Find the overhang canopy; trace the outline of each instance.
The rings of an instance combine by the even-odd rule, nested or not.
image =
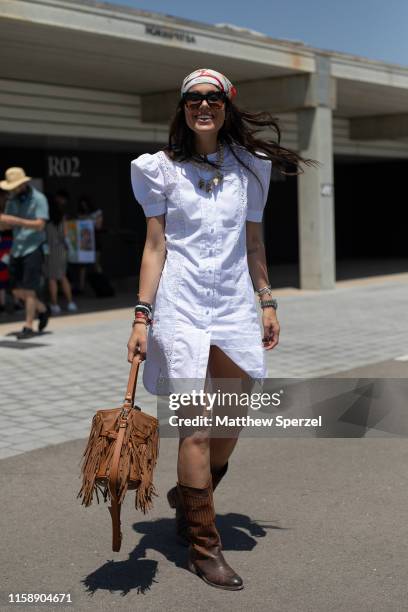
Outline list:
[[[73,2],[65,0],[2,0],[0,12],[1,77],[57,84],[141,94],[172,90],[190,72],[200,66],[210,66],[226,73],[235,81],[260,79],[291,74],[314,72],[314,57],[312,52],[301,45],[293,47],[262,37],[237,35],[226,30],[144,12],[95,3]]]
[[[0,79],[19,82],[27,86],[22,88],[29,94],[30,85],[74,88],[82,101],[81,91],[101,92],[101,103],[105,104],[111,94],[142,96],[141,103],[135,98],[130,104],[143,110],[137,120],[155,121],[154,115],[145,114],[146,102],[167,92],[177,92],[177,87],[187,73],[201,66],[209,66],[226,73],[237,86],[242,96],[236,101],[250,107],[254,105],[252,98],[256,96],[256,106],[275,111],[286,112],[313,105],[309,84],[315,75],[319,56],[329,60],[331,77],[335,83],[336,103],[332,105],[335,117],[344,118],[388,116],[405,114],[408,107],[408,68],[333,52],[326,52],[297,43],[269,38],[162,15],[90,1],[64,0],[2,0],[0,7]],[[0,120],[6,121],[7,115],[7,103],[2,101]],[[124,105],[119,99],[114,104]]]

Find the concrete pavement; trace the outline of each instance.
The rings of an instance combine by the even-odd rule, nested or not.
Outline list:
[[[45,334],[23,343],[8,335],[20,326],[13,324],[0,326],[0,357],[2,384],[0,400],[0,424],[3,434],[0,444],[0,458],[82,437],[89,428],[90,420],[96,410],[120,404],[128,373],[126,346],[130,330],[131,308],[51,319]],[[285,290],[279,296],[279,317],[282,328],[280,345],[274,350],[267,352],[269,376],[280,378],[310,377],[330,374],[369,364],[391,360],[408,354],[408,318],[405,313],[408,300],[408,283],[398,278],[363,284],[341,284],[335,291],[317,292],[296,292]],[[156,398],[145,390],[141,382],[142,369],[139,374],[137,397],[143,408],[154,415],[156,411]]]
[[[173,533],[173,514],[165,500],[166,489],[176,481],[177,440],[162,438],[156,480],[159,493],[153,512],[145,516],[133,510],[133,495],[129,492],[123,513],[124,541],[121,553],[110,552],[110,518],[106,506],[96,504],[85,510],[75,498],[80,485],[79,465],[94,410],[119,404],[127,376],[126,345],[129,329],[129,310],[118,311],[51,320],[50,333],[26,342],[43,345],[23,350],[1,346],[1,340],[16,342],[7,327],[0,328],[2,457],[0,464],[0,484],[2,493],[0,574],[2,578],[0,609],[15,609],[6,603],[8,592],[71,593],[73,610],[226,610],[230,609],[281,612],[401,612],[406,610],[408,557],[407,546],[407,446],[404,438],[241,438],[233,455],[230,469],[216,494],[217,519],[227,559],[245,580],[245,590],[234,593],[213,589],[184,569],[186,550],[178,545]],[[389,281],[380,283],[344,286],[332,292],[280,295],[281,345],[268,354],[270,374],[278,377],[312,376],[329,373],[349,377],[408,377],[408,323],[406,313],[408,284]],[[138,402],[154,414],[155,398],[138,386]]]
[[[408,524],[406,517],[408,502],[407,462],[408,456],[406,440],[384,439],[285,439],[239,440],[231,462],[231,469],[215,494],[217,522],[223,541],[225,556],[245,580],[245,590],[233,593],[211,588],[185,569],[186,549],[178,544],[173,532],[173,514],[165,500],[166,489],[174,483],[177,448],[176,440],[162,439],[156,482],[160,497],[156,498],[154,510],[145,516],[133,510],[133,493],[128,494],[123,515],[124,542],[120,553],[111,552],[110,518],[105,505],[82,508],[75,498],[79,486],[78,461],[85,442],[81,439],[2,460],[0,480],[2,493],[1,532],[2,610],[15,609],[5,603],[8,592],[71,593],[74,611],[143,610],[147,612],[168,611],[248,610],[259,612],[400,612],[407,610]]]

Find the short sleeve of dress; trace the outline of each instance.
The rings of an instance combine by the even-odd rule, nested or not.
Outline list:
[[[149,154],[143,154],[131,162],[131,182],[134,195],[137,201],[142,207],[146,217],[155,216],[167,213],[167,207],[164,178],[156,156]]]
[[[262,222],[263,213],[267,200],[271,175],[272,162],[267,159],[261,159],[253,155],[252,162],[252,169],[259,178],[259,182],[256,177],[249,173],[248,182],[248,197],[246,221]]]

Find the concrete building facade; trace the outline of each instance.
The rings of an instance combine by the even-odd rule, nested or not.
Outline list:
[[[140,153],[160,149],[167,140],[169,120],[178,98],[178,86],[185,75],[198,67],[210,67],[227,74],[238,88],[237,105],[253,110],[270,110],[280,119],[284,144],[319,162],[318,166],[284,183],[274,175],[264,219],[266,242],[270,260],[299,260],[299,285],[306,289],[331,289],[336,282],[336,257],[359,252],[351,243],[361,241],[368,254],[404,256],[406,212],[398,198],[404,182],[408,157],[408,68],[333,52],[324,51],[226,26],[220,27],[100,3],[65,0],[2,0],[0,7],[0,112],[1,172],[10,164],[24,165],[33,176],[43,180],[46,192],[65,187],[74,199],[88,192],[104,210],[108,226],[107,251],[112,274],[120,268],[120,275],[133,275],[143,241],[143,219],[140,207],[132,206],[129,177],[129,161]]]

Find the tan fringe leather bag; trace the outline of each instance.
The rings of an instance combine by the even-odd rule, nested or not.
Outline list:
[[[105,503],[109,497],[111,504],[109,508],[112,522],[112,550],[116,552],[120,550],[122,538],[120,518],[121,505],[128,490],[136,490],[135,507],[144,513],[152,507],[152,498],[157,495],[153,482],[153,472],[157,462],[159,447],[159,424],[158,419],[142,411],[134,402],[138,371],[141,360],[136,354],[131,366],[125,399],[122,407],[97,411],[93,418],[91,430],[86,448],[83,454],[82,472],[83,482],[77,498],[82,498],[82,504],[87,507],[91,505],[94,492],[99,503],[98,491],[102,494]]]

